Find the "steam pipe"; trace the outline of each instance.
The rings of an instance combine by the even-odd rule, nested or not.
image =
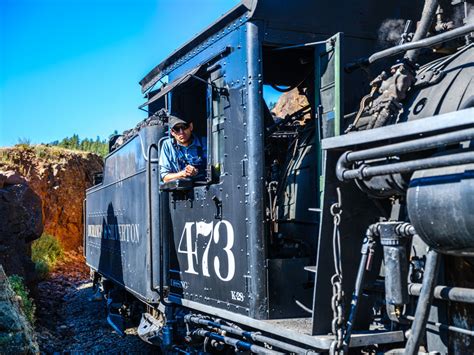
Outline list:
[[[251,351],[252,353],[259,354],[282,354],[284,353],[274,351],[269,349],[246,342],[233,338],[226,336],[221,335],[217,333],[202,329],[197,329],[192,333],[201,337],[207,337],[224,343],[232,346],[239,350],[247,351]]]
[[[411,328],[411,332],[406,345],[405,351],[405,355],[412,355],[417,354],[422,336],[426,326],[433,297],[440,261],[440,254],[433,250],[429,250],[427,254],[427,258],[425,266],[425,271],[423,277],[423,281],[419,299],[418,300],[414,320]]]
[[[414,42],[421,40],[426,37],[426,36],[435,17],[438,6],[438,0],[426,0],[423,9],[421,18],[412,40]],[[405,56],[406,59],[413,63],[417,60],[419,53],[419,49],[415,49],[407,52]]]
[[[474,163],[474,150],[460,153],[415,160],[376,166],[363,165],[356,169],[344,169],[343,160],[344,154],[339,160],[336,169],[337,178],[341,181],[346,181],[356,179],[364,179],[376,176],[380,176],[388,174],[399,173],[409,173],[418,170],[435,168]]]
[[[198,316],[188,314],[185,317],[185,322],[206,326],[223,330],[227,333],[233,334],[244,338],[263,343],[266,343],[270,345],[284,350],[291,353],[303,353],[307,355],[313,355],[317,354],[313,352],[275,339],[267,337],[255,332],[244,331],[240,329],[228,326],[215,322],[203,318]]]
[[[360,59],[353,63],[349,63],[345,68],[346,72],[351,72],[360,67],[368,66],[379,60],[387,57],[394,56],[407,51],[428,47],[450,40],[460,37],[474,31],[474,24],[468,24],[458,28],[441,34],[417,41],[414,41],[390,48],[373,54],[369,57]]]
[[[474,331],[461,328],[453,326],[451,326],[438,322],[427,321],[427,324],[433,325],[439,327],[440,329],[444,329],[455,332],[463,334],[470,336],[474,336]],[[405,316],[404,318],[409,319],[407,320],[414,321],[416,317],[410,316]]]
[[[450,301],[467,303],[474,304],[474,289],[456,287],[440,286],[436,286],[434,290],[434,298],[437,299]],[[419,296],[421,292],[422,288],[422,284],[416,283],[409,283],[408,286],[408,291],[410,295],[415,296]]]
[[[474,304],[474,289],[469,288],[453,287],[443,285],[439,285],[435,287],[433,297],[438,300],[465,303]],[[418,283],[408,283],[408,295],[417,297],[421,295],[422,284]],[[365,290],[369,290],[379,292],[384,292],[384,285],[383,281],[376,281],[370,288],[366,286]]]
[[[350,152],[344,157],[347,162],[353,162],[371,159],[387,157],[396,155],[409,153],[417,151],[422,151],[445,146],[450,144],[457,143],[462,141],[474,139],[474,128],[471,128],[462,130],[413,140],[409,141],[377,147],[358,151]]]

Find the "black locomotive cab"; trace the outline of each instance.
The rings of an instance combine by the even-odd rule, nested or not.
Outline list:
[[[383,127],[379,136],[371,131],[342,134],[358,129],[366,111],[368,78],[361,70],[350,73],[344,70],[344,63],[375,51],[378,47],[375,35],[382,21],[389,18],[418,20],[421,7],[409,1],[357,2],[245,0],[159,64],[139,82],[147,100],[139,107],[147,113],[147,118],[116,141],[105,161],[104,181],[88,190],[85,205],[85,251],[88,264],[109,300],[109,321],[120,333],[136,299],[140,300],[141,320],[138,334],[146,341],[160,345],[164,353],[222,350],[225,344],[240,350],[262,353],[281,351],[293,353],[315,353],[373,346],[392,348],[406,340],[403,326],[385,326],[395,318],[379,311],[383,296],[395,284],[381,286],[380,280],[394,280],[384,276],[382,245],[374,241],[387,226],[368,228],[376,222],[395,217],[395,206],[403,205],[406,188],[401,175],[391,176],[389,181],[373,179],[344,185],[339,172],[349,170],[355,179],[363,175],[364,158],[353,165],[344,160],[344,151],[375,148],[386,138],[395,143],[403,141],[397,128]],[[182,179],[163,182],[160,176],[160,155],[166,140],[171,139],[168,124],[170,114],[193,124],[193,135],[206,149],[206,167],[199,179]],[[283,94],[292,99],[287,103],[276,100]],[[393,274],[408,277],[402,269]],[[399,304],[391,310],[400,313]],[[414,129],[424,132],[419,123]]]

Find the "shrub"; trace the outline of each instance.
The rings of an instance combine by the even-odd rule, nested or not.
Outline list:
[[[35,262],[35,269],[37,274],[40,279],[45,279],[48,274],[50,270],[50,267],[47,262],[46,262],[42,260],[39,260]]]
[[[29,296],[29,292],[27,288],[24,283],[24,281],[22,277],[18,275],[13,275],[9,277],[9,281],[14,292],[22,299],[20,304],[22,309],[30,323],[34,325],[35,319],[35,305],[33,301]]]
[[[41,145],[39,145],[34,147],[35,154],[40,158],[47,158],[49,156],[48,151],[46,147]]]
[[[32,259],[36,265],[36,269],[40,277],[44,278],[54,265],[63,255],[63,250],[59,240],[55,237],[49,234],[43,233],[43,235],[32,243]]]
[[[0,149],[0,162],[3,163],[7,164],[12,163],[12,161],[8,153],[8,151]]]

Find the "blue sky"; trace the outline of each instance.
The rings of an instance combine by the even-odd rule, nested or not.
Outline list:
[[[237,0],[0,0],[0,146],[9,146],[18,143],[18,139],[28,139],[33,143],[47,143],[77,133],[82,138],[108,137],[115,129],[120,132],[133,126],[146,115],[137,108],[143,101],[138,82],[144,75],[169,54],[224,13],[237,4]]]

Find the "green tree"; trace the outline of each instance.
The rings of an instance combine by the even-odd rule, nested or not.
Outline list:
[[[108,139],[101,140],[100,136],[97,136],[95,140],[88,138],[81,139],[76,133],[71,137],[66,137],[59,141],[57,140],[50,143],[48,145],[62,147],[68,149],[78,150],[92,152],[104,157],[108,154]],[[113,132],[116,133],[117,131]]]

